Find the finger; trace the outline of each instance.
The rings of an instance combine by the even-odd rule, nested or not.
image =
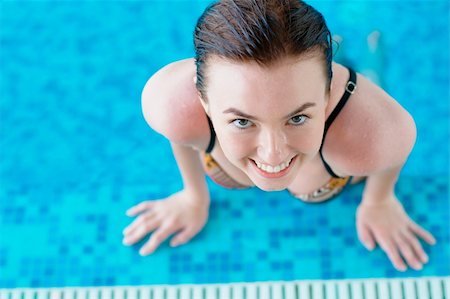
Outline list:
[[[372,251],[375,246],[375,241],[370,231],[366,226],[361,224],[357,224],[357,231],[358,237],[361,242],[366,248],[367,250]]]
[[[186,228],[173,237],[170,244],[173,247],[184,244],[190,240],[195,235],[195,231],[194,231],[190,229]]]
[[[411,225],[410,227],[412,231],[427,242],[428,244],[433,245],[437,242],[436,241],[432,234],[426,230],[421,227],[417,224],[415,222],[411,221]]]
[[[412,233],[407,231],[402,233],[402,238],[407,242],[408,242],[413,249],[415,253],[419,258],[421,262],[425,264],[426,263],[428,262],[428,255],[426,254],[417,238]]]
[[[154,252],[159,245],[164,241],[172,234],[177,231],[178,227],[171,225],[164,225],[166,226],[162,226],[155,231],[151,236],[148,242],[143,246],[139,252],[142,256],[148,255]]]
[[[377,240],[380,245],[380,246],[385,252],[386,253],[396,269],[403,272],[407,269],[406,265],[403,260],[399,254],[398,249],[393,241],[389,240]]]
[[[134,244],[139,241],[148,234],[155,230],[158,226],[159,224],[159,220],[155,218],[153,218],[142,225],[138,227],[130,233],[124,237],[123,243],[126,245],[130,245]]]
[[[123,230],[123,234],[126,235],[130,234],[131,233],[135,230],[144,225],[145,225],[145,223],[149,221],[157,215],[152,211],[149,211],[139,216],[127,227]]]
[[[396,242],[399,249],[402,255],[407,262],[409,266],[416,270],[421,270],[422,268],[422,264],[419,260],[418,256],[416,256],[416,255],[407,239],[402,236],[402,234],[399,234],[396,239]]]
[[[146,201],[139,203],[139,204],[132,207],[126,211],[126,215],[129,216],[134,216],[147,210],[153,207],[156,202],[158,202],[155,200],[151,200],[153,201]]]

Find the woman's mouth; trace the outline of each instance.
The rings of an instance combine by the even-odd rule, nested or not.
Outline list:
[[[276,166],[273,166],[262,164],[251,159],[250,159],[256,170],[260,175],[266,178],[279,178],[284,176],[289,172],[297,157],[298,156],[295,156],[288,161]]]

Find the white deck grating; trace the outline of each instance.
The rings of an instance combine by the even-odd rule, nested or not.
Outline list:
[[[450,277],[443,277],[407,278],[403,279],[367,279],[345,280],[323,280],[280,282],[240,283],[196,285],[163,285],[141,286],[93,287],[36,288],[0,289],[0,299],[398,299],[450,299]]]

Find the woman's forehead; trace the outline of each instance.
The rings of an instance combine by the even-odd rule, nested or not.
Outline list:
[[[326,79],[322,60],[315,58],[292,61],[284,61],[269,67],[260,66],[255,62],[243,63],[239,63],[222,60],[214,60],[208,65],[207,84],[207,89],[208,99],[213,102],[217,100],[223,104],[227,102],[243,101],[256,99],[260,102],[265,101],[271,102],[274,99],[285,99],[285,101],[302,99],[308,101],[324,95],[326,87]]]

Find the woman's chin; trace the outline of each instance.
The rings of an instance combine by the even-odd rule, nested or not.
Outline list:
[[[264,191],[270,192],[271,191],[282,191],[288,188],[291,182],[291,180],[286,180],[286,178],[282,180],[273,180],[262,179],[258,177],[250,177],[254,185],[260,189]]]
[[[285,190],[288,186],[274,186],[272,185],[270,186],[258,184],[255,184],[255,186],[264,191],[268,192],[277,191],[281,191]]]

